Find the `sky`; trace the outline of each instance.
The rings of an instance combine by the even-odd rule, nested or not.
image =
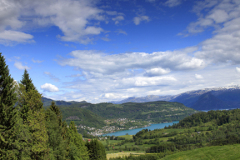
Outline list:
[[[0,51],[5,58],[12,77],[19,82],[26,68],[35,86],[43,96],[54,100],[77,101],[85,101],[93,103],[116,101],[131,97],[141,97],[149,95],[174,95],[193,90],[216,87],[226,87],[240,84],[240,0],[234,0],[40,0],[0,0]]]

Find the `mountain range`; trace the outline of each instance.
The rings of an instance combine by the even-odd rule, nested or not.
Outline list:
[[[128,102],[134,102],[139,103],[155,101],[161,101],[178,102],[183,104],[188,107],[198,110],[208,110],[223,109],[240,108],[240,86],[236,85],[236,86],[227,87],[213,88],[207,88],[199,90],[195,90],[186,92],[176,95],[167,95],[165,96],[151,95],[144,97],[130,97],[126,99],[120,101],[116,101],[110,102],[116,104],[120,104]]]

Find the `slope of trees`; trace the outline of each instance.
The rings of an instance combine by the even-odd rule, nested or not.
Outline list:
[[[91,147],[87,147],[81,135],[77,131],[74,122],[71,122],[69,126],[67,126],[66,122],[62,120],[62,114],[58,106],[57,107],[53,101],[49,109],[43,109],[42,97],[32,82],[28,72],[25,69],[22,79],[18,85],[9,74],[9,70],[1,53],[0,54],[0,159],[4,160],[8,159],[15,160],[29,160],[33,159],[38,160],[86,160],[93,159],[90,155],[94,149],[91,148],[99,148],[100,144],[98,142],[92,143]],[[105,160],[106,158],[104,147],[101,148],[101,157],[95,157],[94,159],[98,159]]]

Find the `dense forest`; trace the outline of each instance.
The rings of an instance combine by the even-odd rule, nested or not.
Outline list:
[[[5,59],[0,52],[0,134],[0,159],[5,160],[26,160],[30,159],[41,160],[80,160],[97,159],[102,160],[106,159],[105,149],[101,143],[97,140],[91,140],[90,143],[85,143],[81,135],[77,131],[75,124],[71,121],[69,125],[64,121],[62,121],[62,114],[58,106],[56,106],[54,102],[51,102],[51,106],[47,109],[43,109],[42,97],[35,87],[27,71],[25,69],[22,79],[19,83],[16,83],[9,73],[9,69],[5,62]]]

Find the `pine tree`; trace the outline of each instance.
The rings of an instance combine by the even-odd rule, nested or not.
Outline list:
[[[63,135],[62,137],[63,127],[62,123],[59,119],[59,117],[62,117],[61,113],[59,109],[55,104],[54,101],[50,107],[50,109],[48,108],[45,113],[47,125],[47,130],[49,138],[48,141],[49,146],[51,150],[50,149],[50,154],[53,160],[54,159],[61,160],[61,159],[64,160],[66,159],[67,151],[67,140],[64,140]]]
[[[23,84],[26,88],[26,91],[32,90],[36,90],[35,86],[34,86],[30,77],[29,78],[29,74],[25,68],[24,73],[22,77],[22,80],[20,81],[22,85]]]
[[[18,105],[20,109],[21,116],[23,120],[24,126],[25,124],[28,128],[29,134],[30,134],[30,138],[27,145],[28,145],[30,155],[31,159],[44,159],[48,158],[49,149],[48,146],[48,136],[46,126],[45,115],[43,107],[42,98],[41,94],[39,94],[32,83],[31,78],[30,80],[29,75],[25,69],[25,71],[23,77],[23,79],[19,85],[18,96],[19,96],[18,101]]]
[[[26,130],[18,113],[18,108],[14,106],[17,100],[17,95],[16,97],[14,82],[13,78],[10,76],[8,67],[5,62],[5,60],[1,52],[0,55],[0,159],[16,159],[19,157],[20,153],[26,153],[23,149],[25,146],[28,135],[28,132],[25,132]],[[26,155],[24,159],[28,159]]]
[[[88,149],[90,159],[93,160],[106,160],[106,155],[104,145],[103,147],[102,143],[98,142],[98,140],[96,139],[94,139],[90,141],[90,143],[87,142],[86,145]]]
[[[88,160],[89,158],[88,152],[84,142],[82,138],[81,134],[78,133],[74,123],[72,120],[69,126],[68,132],[69,142],[69,153],[68,158],[71,160]]]
[[[58,106],[57,107],[54,101],[51,102],[50,110],[54,112],[56,115],[59,123],[59,127],[60,126],[64,125],[62,123],[62,115],[60,110]]]

